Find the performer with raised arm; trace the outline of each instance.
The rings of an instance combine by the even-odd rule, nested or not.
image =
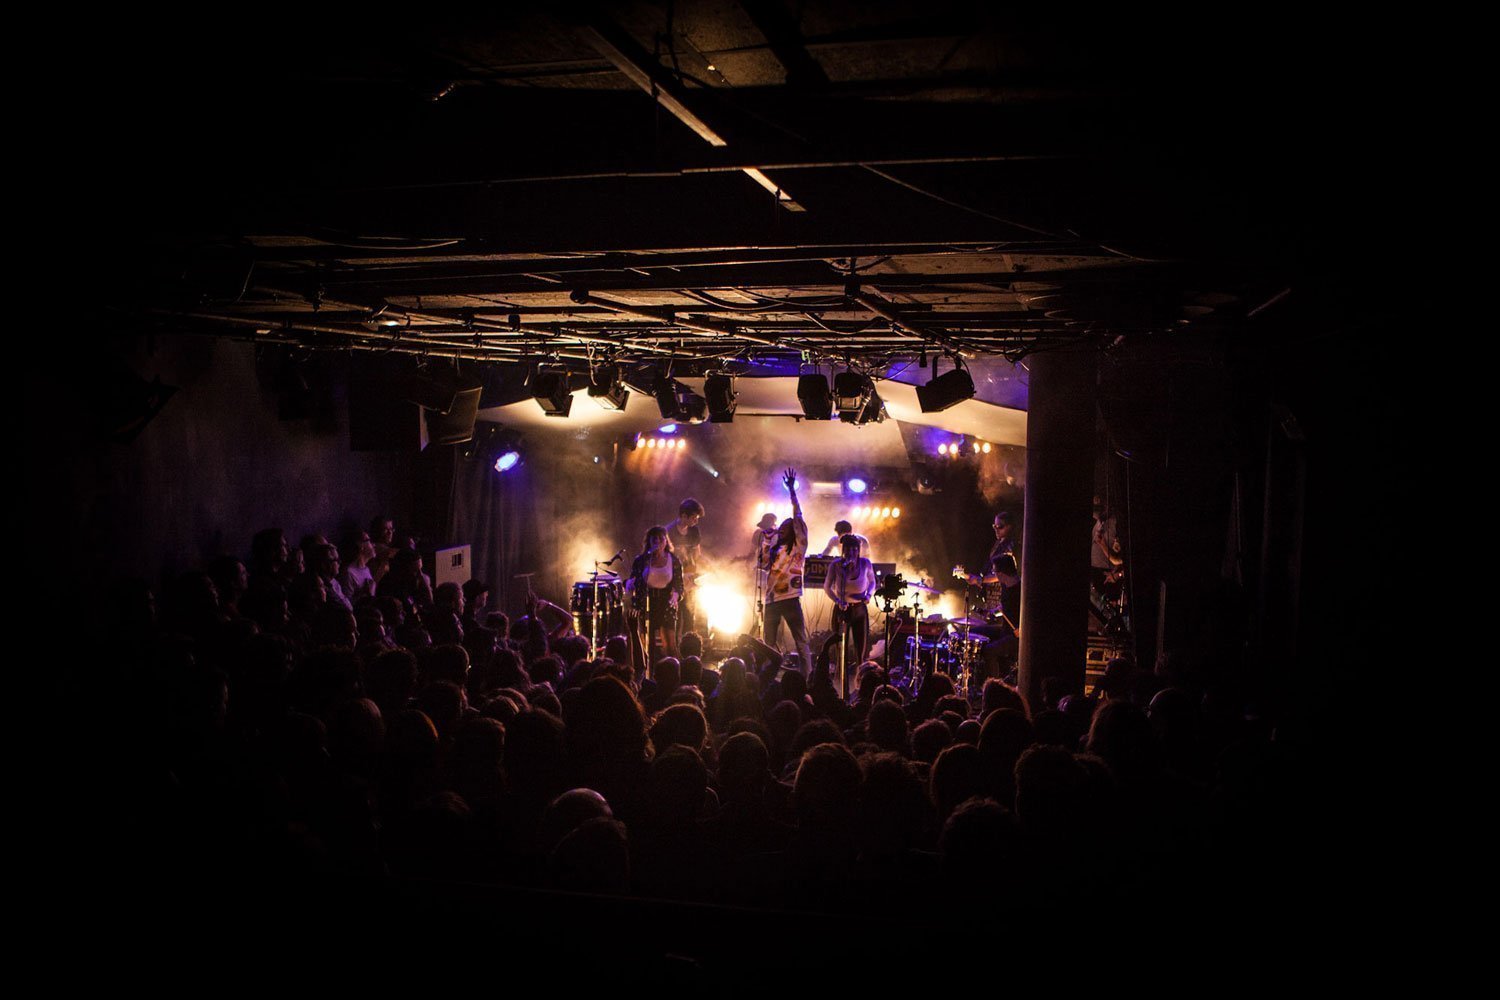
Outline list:
[[[871,561],[860,555],[860,537],[848,531],[842,539],[842,557],[829,566],[823,590],[835,604],[834,628],[836,633],[841,626],[847,626],[850,642],[845,651],[845,665],[847,669],[864,661],[869,645],[869,626],[868,603],[876,588],[877,582]]]
[[[635,622],[635,628],[645,627],[644,649],[650,662],[654,662],[658,636],[663,651],[660,655],[675,655],[677,644],[677,614],[684,588],[682,563],[668,548],[667,528],[653,525],[645,535],[643,552],[635,558],[626,587]]]
[[[804,676],[810,672],[812,664],[808,633],[801,604],[805,562],[808,544],[808,533],[797,495],[795,470],[788,467],[782,479],[790,494],[793,517],[782,522],[777,538],[768,555],[768,573],[765,610],[764,639],[769,645],[777,645],[781,622],[786,622],[802,664]]]

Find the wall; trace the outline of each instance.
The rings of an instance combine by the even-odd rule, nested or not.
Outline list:
[[[29,365],[24,450],[33,555],[45,574],[99,584],[123,576],[138,576],[154,584],[223,552],[246,555],[252,534],[264,526],[282,526],[294,543],[306,532],[321,531],[334,537],[345,524],[362,523],[381,510],[402,519],[410,510],[407,470],[415,456],[386,453],[352,453],[348,448],[346,359],[333,355],[318,419],[279,420],[275,390],[253,346],[194,337],[122,338],[113,356],[147,379],[157,376],[180,390],[132,443],[100,442],[92,424],[101,395],[99,379],[52,358]]]

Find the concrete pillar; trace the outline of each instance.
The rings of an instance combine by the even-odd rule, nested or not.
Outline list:
[[[1068,350],[1034,354],[1030,359],[1024,532],[1022,540],[1021,621],[1019,680],[1022,695],[1035,712],[1042,706],[1042,686],[1046,677],[1062,678],[1071,692],[1082,693],[1085,676],[1087,611],[1095,455],[1095,356],[1088,350]]]

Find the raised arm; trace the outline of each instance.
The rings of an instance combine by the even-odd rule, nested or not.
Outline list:
[[[789,467],[784,474],[783,481],[789,492],[792,507],[794,532],[797,538],[802,544],[805,552],[808,536],[808,529],[803,517],[796,489],[797,478],[794,469]]]

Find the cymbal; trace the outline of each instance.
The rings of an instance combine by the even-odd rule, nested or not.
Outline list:
[[[907,587],[924,593],[936,595],[942,592],[936,588],[921,582],[907,581]]]
[[[606,571],[602,572],[597,572],[589,574],[589,578],[605,578],[618,579],[618,574],[611,571]]]
[[[984,618],[957,618],[953,619],[946,619],[949,624],[965,626],[984,626],[990,624],[988,620]]]

